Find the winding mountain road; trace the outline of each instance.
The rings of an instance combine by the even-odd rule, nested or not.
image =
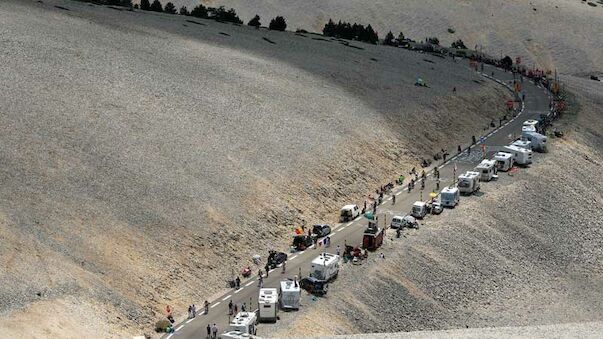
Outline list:
[[[218,298],[212,301],[208,315],[199,314],[196,318],[187,320],[175,326],[175,332],[164,336],[164,338],[204,338],[206,334],[206,325],[216,323],[220,333],[226,331],[229,323],[228,304],[230,300],[239,305],[245,302],[249,311],[257,308],[258,286],[257,275],[255,271],[249,279],[244,279],[239,290],[230,289]],[[511,142],[514,136],[520,136],[522,122],[529,119],[538,119],[540,114],[548,111],[550,98],[546,89],[534,84],[526,78],[523,83],[525,98],[522,111],[515,119],[504,121],[503,125],[484,132],[485,143],[488,156]],[[472,170],[482,159],[482,153],[479,145],[472,146],[470,155],[465,148],[461,155],[456,154],[456,144],[448,148],[452,156],[443,164],[439,165],[441,184],[441,188],[451,184],[454,178],[453,167],[457,167],[456,175]],[[281,280],[299,274],[307,275],[311,262],[319,253],[321,249],[307,249],[306,251],[290,254],[286,265],[287,271],[284,275],[278,268],[269,272],[269,276],[264,278],[264,287],[278,287]],[[386,196],[382,205],[378,207],[379,224],[388,223],[393,215],[405,215],[415,201],[420,200],[420,192],[418,187],[409,193],[404,186],[398,186],[391,192],[396,196],[396,204],[391,203],[392,196]],[[339,245],[343,251],[345,241],[349,244],[360,244],[367,221],[363,218],[359,218],[354,221],[335,225],[331,237],[331,253]],[[509,87],[513,82],[513,74],[490,66],[485,66],[483,75]],[[429,174],[422,199],[426,201],[428,193],[435,189],[435,179]],[[270,326],[259,324],[258,336],[270,336]],[[280,317],[295,317],[295,313],[280,312]],[[312,307],[305,302],[302,296],[302,307]],[[442,215],[428,217],[445,218],[446,210]],[[513,180],[505,176],[501,176],[500,180]],[[395,236],[395,232],[388,232],[387,237]],[[539,154],[534,154],[534,160],[538,161]],[[202,301],[195,305],[202,309]],[[467,136],[467,141],[471,141],[471,136]],[[339,283],[335,279],[334,284]]]

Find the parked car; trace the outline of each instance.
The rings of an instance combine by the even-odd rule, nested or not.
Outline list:
[[[297,235],[293,237],[293,241],[292,245],[294,249],[298,251],[302,251],[309,247],[313,245],[314,242],[313,239],[306,234],[300,234],[302,235]]]
[[[317,279],[313,277],[304,277],[300,282],[300,287],[308,292],[308,293],[313,294],[318,296],[322,296],[326,295],[328,288],[327,282]]]
[[[287,261],[287,254],[286,254],[282,252],[273,251],[269,251],[269,255],[267,260],[269,268],[271,269],[275,268],[279,265]]]
[[[323,237],[329,235],[331,232],[331,228],[329,225],[325,224],[316,224],[318,225],[314,225],[312,229],[312,233],[317,237]]]

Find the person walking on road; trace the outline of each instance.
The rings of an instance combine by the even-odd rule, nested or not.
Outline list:
[[[215,323],[214,323],[212,327],[212,339],[216,339],[217,337],[218,328],[217,327]]]
[[[458,145],[457,150],[458,148],[458,154],[461,154],[462,150],[461,145]]]
[[[233,308],[233,312],[235,316],[238,312],[238,305],[234,304]]]
[[[211,337],[211,333],[212,329],[209,323],[207,326],[207,334],[206,338],[210,339],[209,338]]]
[[[396,194],[392,195],[392,205],[395,205],[396,201],[396,195],[394,195]]]
[[[241,312],[246,312],[246,303],[244,302],[241,306]]]
[[[258,280],[258,284],[259,288],[263,288],[263,277],[260,276]]]
[[[266,273],[266,277],[268,277],[269,273],[269,268],[270,268],[268,263],[266,263],[265,268]]]
[[[240,278],[238,275],[235,281],[235,285],[237,290],[240,289]]]
[[[209,313],[209,302],[206,300],[205,299],[204,306],[204,311],[206,315]]]
[[[196,307],[193,303],[192,308],[192,318],[195,318],[196,316],[196,311],[197,313]]]
[[[229,311],[229,315],[233,315],[233,304],[232,300],[230,300],[228,305]]]
[[[337,244],[336,253],[339,257],[340,255],[340,246],[338,245]]]
[[[286,262],[283,262],[282,265],[282,272],[280,273],[284,274],[286,271]]]

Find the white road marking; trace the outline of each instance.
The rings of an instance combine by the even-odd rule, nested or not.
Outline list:
[[[347,222],[346,227],[351,225],[353,222],[354,221],[348,223]]]
[[[245,285],[246,287],[252,285],[254,282],[255,281],[251,281]]]
[[[304,250],[300,252],[299,255],[301,255],[307,250]]]
[[[224,301],[232,297],[232,295],[228,295],[226,296],[221,300]]]
[[[277,269],[275,268],[273,269],[272,269],[268,272],[271,273]]]
[[[243,290],[243,288],[242,288],[235,290],[234,294],[235,293],[236,294]]]
[[[176,332],[183,328],[185,326],[183,325],[182,325],[176,329],[175,330]]]
[[[395,194],[396,196],[401,194],[403,192],[401,191]]]
[[[221,302],[218,302],[214,304],[209,308],[213,308],[219,305]]]
[[[173,335],[174,334],[169,334],[171,335],[168,335],[166,339],[170,339]]]
[[[289,261],[290,261],[298,257],[298,255],[296,255],[290,258],[289,257]]]
[[[187,324],[194,320],[196,318],[192,318],[186,321]]]
[[[360,216],[359,216],[352,221],[356,221],[360,219],[362,217]]]
[[[387,201],[391,201],[391,199],[393,198],[389,197],[385,200]]]

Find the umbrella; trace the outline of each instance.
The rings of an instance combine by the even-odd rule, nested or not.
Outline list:
[[[438,196],[438,193],[434,192],[430,192],[432,193],[429,193],[429,197],[432,198],[434,198]]]

